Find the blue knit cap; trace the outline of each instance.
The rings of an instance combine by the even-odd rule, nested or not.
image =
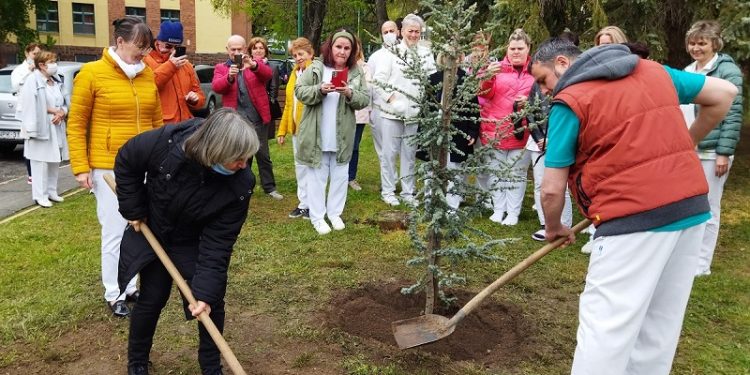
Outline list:
[[[166,21],[161,24],[159,33],[156,39],[165,42],[173,44],[178,45],[182,44],[183,40],[183,25],[179,22]]]

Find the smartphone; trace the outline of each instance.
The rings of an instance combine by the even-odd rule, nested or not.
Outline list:
[[[347,83],[348,79],[348,69],[345,69],[341,70],[334,70],[332,74],[332,76],[331,83],[336,87],[345,87]]]
[[[237,67],[241,69],[243,65],[243,56],[240,54],[234,56],[234,64],[238,66]]]
[[[173,56],[177,57],[184,56],[186,53],[186,46],[175,46],[175,55]]]

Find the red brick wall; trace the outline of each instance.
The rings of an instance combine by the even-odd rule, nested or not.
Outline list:
[[[145,0],[146,14],[146,22],[150,28],[155,37],[157,36],[160,28],[161,16],[160,0]]]
[[[108,5],[108,21],[109,41],[110,45],[114,45],[114,41],[113,37],[114,27],[112,24],[114,20],[121,18],[125,16],[125,0],[109,0]]]
[[[15,44],[2,43],[0,46],[0,68],[3,68],[9,64],[13,63],[17,60],[18,46]]]
[[[58,44],[57,46],[53,47],[53,51],[58,54],[58,61],[75,61],[75,55],[91,55],[96,56],[97,59],[100,58],[103,50],[103,48],[97,47],[64,46]]]
[[[238,35],[242,36],[247,39],[251,38],[252,32],[252,23],[245,13],[240,11],[232,11],[231,26],[231,31],[233,35]]]
[[[180,20],[183,26],[183,44],[187,46],[187,51],[190,52],[195,52],[196,33],[195,14],[195,0],[180,0]],[[188,41],[191,44],[187,45]]]

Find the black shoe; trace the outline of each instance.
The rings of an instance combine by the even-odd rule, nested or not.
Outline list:
[[[297,207],[293,211],[292,210],[288,216],[290,218],[297,218],[302,217],[303,213],[303,211],[307,211],[305,209],[301,209]]]
[[[129,365],[128,368],[128,375],[147,375],[149,374],[147,365],[140,365],[137,364],[133,365]]]
[[[202,371],[202,375],[222,375],[224,374],[221,368],[220,366],[220,368],[212,370],[204,370]]]
[[[130,314],[130,310],[124,300],[119,300],[112,303],[107,302],[107,304],[114,316],[123,318],[128,316]]]
[[[301,209],[302,213],[301,217],[304,219],[309,220],[309,209]]]
[[[138,290],[137,290],[131,294],[127,295],[125,301],[128,302],[134,303],[138,301],[140,294]]]

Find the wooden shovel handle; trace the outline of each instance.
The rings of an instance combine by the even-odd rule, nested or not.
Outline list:
[[[516,265],[504,274],[474,297],[455,314],[445,325],[448,327],[455,325],[482,303],[486,298],[547,254],[562,245],[568,238],[561,237],[552,242],[547,244]],[[573,227],[572,230],[576,234],[588,227],[592,222],[588,219],[584,219]]]
[[[180,291],[190,304],[196,306],[197,302],[188,285],[175,266],[148,226],[145,222],[140,224],[140,231],[141,231],[168,272],[177,285]],[[211,319],[208,313],[204,310],[197,318],[204,326],[224,357],[229,367],[234,374],[239,375],[246,375],[246,373],[223,337],[221,333]],[[102,177],[116,195],[116,184],[113,175],[106,174]]]

